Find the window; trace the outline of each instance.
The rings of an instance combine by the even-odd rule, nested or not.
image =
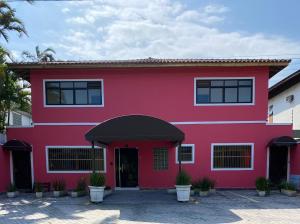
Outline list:
[[[22,115],[14,112],[12,114],[13,121],[13,125],[17,126],[21,126],[22,124]]]
[[[74,172],[89,172],[93,170],[93,151],[91,147],[47,147],[48,172],[59,172],[63,173]],[[96,171],[105,171],[105,149],[99,148],[95,148],[96,152]]]
[[[196,95],[195,97],[196,101],[196,105],[207,104],[234,104],[253,103],[252,95],[253,95],[253,79],[214,79],[210,80],[206,79],[199,79],[201,78],[195,80],[196,86],[195,85],[196,91],[195,90]]]
[[[46,105],[103,105],[103,82],[99,80],[100,81],[45,81]]]
[[[252,169],[253,159],[253,144],[222,144],[224,145],[217,144],[213,144],[212,149],[212,169],[215,170],[219,170],[217,169],[223,170],[229,169],[235,170]]]
[[[157,148],[159,149],[154,149],[153,152],[154,166],[154,170],[167,170],[168,168],[168,149],[164,148]]]
[[[192,144],[182,144],[181,147],[181,163],[194,163],[194,145]],[[176,163],[179,163],[179,151],[177,146],[176,151]]]

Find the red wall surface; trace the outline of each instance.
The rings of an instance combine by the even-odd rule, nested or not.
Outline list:
[[[9,152],[3,150],[1,146],[0,147],[0,192],[2,192],[6,191],[6,189],[10,182],[10,157]]]
[[[205,176],[215,179],[219,188],[230,188],[253,187],[256,177],[266,175],[267,144],[272,138],[284,135],[292,135],[291,126],[269,126],[262,122],[266,121],[267,116],[268,86],[268,67],[222,67],[217,68],[203,67],[199,68],[159,68],[97,69],[53,69],[35,70],[31,71],[32,97],[32,106],[33,121],[37,124],[32,128],[9,128],[8,133],[8,139],[14,138],[26,141],[33,145],[33,157],[35,181],[47,182],[62,178],[66,179],[68,188],[74,188],[78,179],[88,174],[52,174],[46,172],[46,159],[45,146],[81,146],[91,144],[84,139],[84,134],[94,126],[70,124],[70,122],[86,122],[99,123],[114,117],[132,114],[143,114],[159,118],[169,122],[182,122],[225,121],[229,124],[187,124],[177,125],[185,134],[186,138],[184,143],[195,144],[195,164],[183,164],[184,169],[195,179]],[[114,160],[114,147],[139,147],[139,187],[144,188],[160,188],[173,187],[175,183],[175,177],[179,168],[175,161],[175,149],[167,143],[161,142],[116,142],[107,148],[107,185],[115,187]],[[194,77],[255,77],[255,105],[231,106],[194,106]],[[104,107],[82,107],[62,108],[44,107],[43,96],[43,79],[104,79]],[[254,169],[246,171],[211,171],[211,143],[254,143]],[[154,171],[152,149],[156,147],[169,146],[169,169],[165,171]],[[244,121],[239,124],[233,124],[232,121]],[[61,122],[69,124],[56,124]]]
[[[221,125],[179,125],[177,126],[187,134],[184,143],[191,144],[195,144],[195,164],[183,164],[183,168],[191,175],[194,180],[206,176],[215,179],[219,188],[249,188],[254,187],[255,179],[259,176],[266,176],[267,144],[274,137],[291,134],[291,126],[271,126],[263,124],[225,124]],[[107,175],[107,185],[115,187],[114,149],[128,145],[128,147],[137,147],[139,151],[139,186],[142,188],[165,188],[173,187],[175,183],[175,178],[178,171],[178,164],[175,163],[175,148],[168,143],[164,142],[143,142],[116,142],[107,148],[107,159],[106,163]],[[35,182],[47,182],[62,178],[66,180],[68,188],[74,188],[78,179],[82,176],[88,176],[88,174],[60,174],[47,173],[46,168],[46,146],[76,146],[91,145],[84,139],[84,135],[92,126],[39,126],[34,128],[20,129],[9,129],[9,135],[33,143],[33,157]],[[231,171],[211,171],[211,143],[254,143],[254,170],[239,171],[237,170]],[[152,149],[155,147],[169,147],[169,169],[165,171],[155,171],[153,168],[153,158]],[[26,130],[26,136],[23,135]]]

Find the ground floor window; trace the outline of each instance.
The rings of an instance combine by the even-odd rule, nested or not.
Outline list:
[[[157,149],[153,149],[153,157],[154,161],[153,162],[154,166],[154,170],[167,170],[168,168],[168,149],[166,148],[155,148]]]
[[[248,144],[213,144],[212,147],[212,169],[215,170],[246,170],[253,169],[253,144],[246,143]]]
[[[181,154],[180,152],[181,158],[181,163],[194,163],[194,154],[195,152],[194,148],[195,148],[194,144],[182,144],[181,147]],[[179,163],[179,151],[177,146],[176,151],[176,163]]]
[[[91,147],[86,146],[80,147],[75,147],[72,146],[68,147],[47,147],[47,158],[48,172],[88,172],[92,171],[93,167],[93,151]],[[105,171],[105,149],[96,147],[95,149],[96,153],[95,155],[96,165],[96,171]]]

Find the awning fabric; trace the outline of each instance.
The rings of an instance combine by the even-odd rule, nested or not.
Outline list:
[[[185,136],[183,132],[179,129],[173,125],[167,122],[157,118],[149,116],[141,115],[130,115],[128,116],[123,116],[112,119],[104,122],[98,125],[86,133],[85,137],[88,141],[93,142],[91,141],[97,142],[101,144],[107,145],[115,141],[126,141],[130,140],[147,141],[158,141],[156,140],[164,141],[168,141],[176,143],[183,141]]]
[[[293,146],[297,144],[297,142],[294,138],[287,136],[280,136],[282,137],[273,138],[268,144],[269,147],[274,146]]]
[[[14,140],[10,140],[5,143],[2,147],[4,150],[15,151],[32,151],[32,148],[30,144],[24,141],[20,140],[12,139]]]

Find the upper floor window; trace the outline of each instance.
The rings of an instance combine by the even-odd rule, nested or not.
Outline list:
[[[102,80],[88,81],[81,80],[79,81],[45,81],[45,91],[46,105],[96,105],[100,106],[103,105],[103,84]]]
[[[208,104],[249,104],[253,103],[253,79],[202,79],[200,78],[195,80],[195,101],[196,99],[195,105]]]

